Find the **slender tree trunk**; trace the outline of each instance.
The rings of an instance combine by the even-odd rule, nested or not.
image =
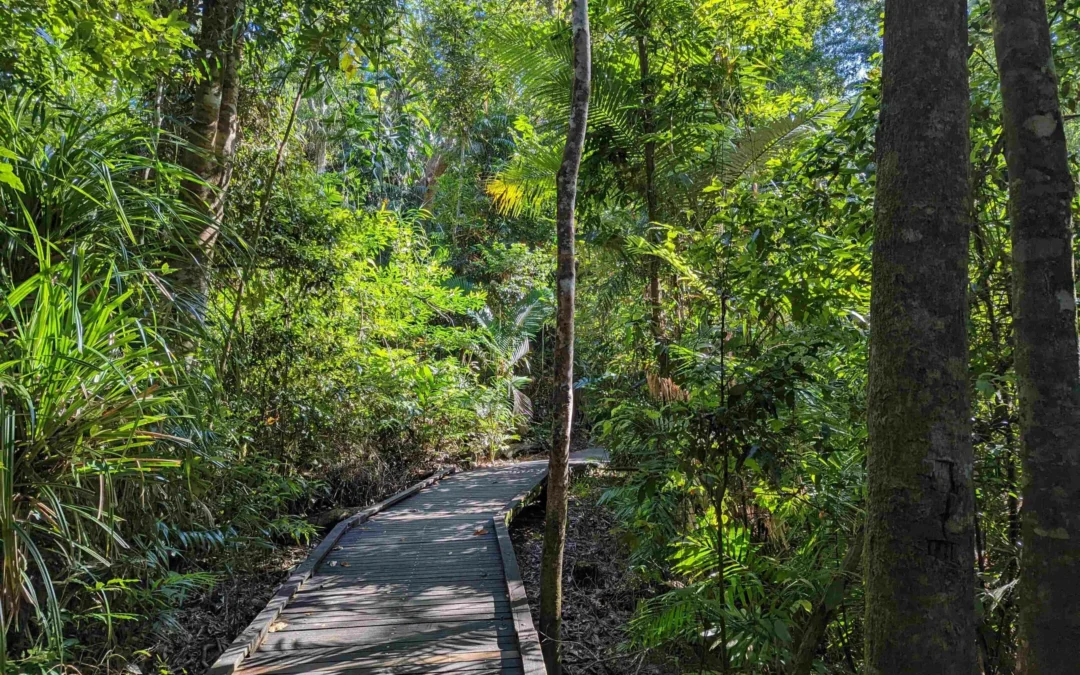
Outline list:
[[[243,0],[204,0],[202,22],[197,44],[201,54],[198,69],[200,78],[195,90],[192,113],[186,136],[191,148],[182,155],[182,163],[206,183],[185,183],[185,197],[198,206],[212,212],[217,202],[213,191],[227,188],[228,162],[235,148],[238,95],[239,91],[238,72],[243,51]]]
[[[864,530],[860,528],[851,542],[839,569],[835,573],[829,588],[814,609],[800,636],[795,657],[789,669],[789,675],[809,675],[819,648],[829,626],[841,606],[848,583],[858,572],[864,546]]]
[[[542,648],[549,675],[561,675],[561,642],[562,576],[568,505],[569,458],[573,413],[574,312],[576,279],[575,264],[575,209],[578,175],[585,139],[591,84],[591,55],[587,0],[572,0],[573,78],[569,127],[561,165],[557,177],[557,309],[554,354],[553,441],[550,458],[547,497],[545,531],[541,576],[540,629]]]
[[[1004,128],[1010,183],[1010,207],[1015,294],[1014,317],[1016,340],[1015,358],[1019,400],[1021,461],[1023,470],[1021,524],[1023,556],[1020,578],[1020,627],[1019,672],[1032,674],[1073,672],[1080,663],[1080,353],[1078,348],[1071,206],[1074,188],[1068,165],[1066,142],[1053,60],[1045,0],[993,0],[994,32],[1004,110]]]
[[[870,675],[898,674],[973,675],[975,667],[973,463],[967,364],[967,304],[970,191],[966,0],[886,0],[881,114],[877,140],[876,224],[873,251],[868,417],[870,448],[868,460],[868,511],[865,557],[866,583],[866,672]]]
[[[243,269],[237,290],[232,316],[226,332],[221,355],[220,372],[224,372],[225,364],[230,352],[231,344],[239,321],[244,293],[254,269],[257,258],[259,242],[278,173],[282,162],[285,149],[290,139],[299,108],[313,71],[315,58],[313,54],[309,59],[304,75],[299,85],[291,107],[285,130],[276,150],[275,159],[268,177],[260,202],[260,207],[257,213],[251,238],[251,256]]]
[[[238,107],[240,87],[238,70],[242,62],[244,43],[241,25],[234,24],[230,31],[231,50],[225,54],[225,60],[222,76],[222,94],[214,145],[213,164],[210,178],[217,189],[210,202],[213,217],[220,221],[224,211],[224,201],[231,179],[233,165],[232,161],[239,136],[238,121]],[[217,234],[217,229],[210,234],[204,234],[202,245],[212,248]],[[236,22],[242,21],[243,4],[237,1]]]
[[[655,123],[654,118],[655,96],[652,88],[648,40],[649,22],[646,16],[637,44],[640,83],[642,98],[642,126],[646,139],[644,144],[646,213],[650,229],[658,220],[658,203],[655,184]],[[648,263],[647,273],[648,277],[647,296],[650,309],[650,328],[660,377],[669,377],[669,359],[665,343],[665,334],[662,303],[662,290],[660,276],[660,261],[652,257]],[[650,232],[648,239],[654,244],[660,244],[658,233]],[[648,12],[647,6],[643,6],[642,11]]]

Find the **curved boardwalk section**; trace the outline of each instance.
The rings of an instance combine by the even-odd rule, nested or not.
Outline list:
[[[501,553],[495,518],[502,518],[511,501],[534,489],[545,477],[547,461],[533,461],[454,474],[345,531],[277,615],[255,650],[241,659],[236,669],[218,662],[211,673],[230,672],[253,675],[309,673],[367,675],[449,673],[522,675],[536,672],[535,635],[517,635],[532,631],[531,620],[522,625],[520,607],[516,617],[508,593],[517,576],[512,551]],[[245,645],[234,645],[229,651],[246,650]],[[587,457],[581,453],[573,458],[579,462]]]

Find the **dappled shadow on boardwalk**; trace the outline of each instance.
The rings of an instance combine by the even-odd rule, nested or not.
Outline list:
[[[347,532],[307,583],[289,603],[257,651],[243,661],[240,672],[246,675],[307,673],[402,674],[421,673],[520,674],[522,666],[498,543],[490,522],[511,499],[532,487],[544,472],[544,461],[479,470],[452,476]]]

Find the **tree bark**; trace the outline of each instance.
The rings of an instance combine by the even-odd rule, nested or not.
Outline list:
[[[645,15],[637,44],[640,84],[642,99],[642,129],[646,138],[643,147],[645,166],[645,187],[646,209],[649,231],[648,240],[657,246],[661,243],[658,236],[652,229],[658,221],[658,203],[655,184],[655,124],[653,115],[655,104],[655,96],[652,88],[648,41],[649,21]],[[654,352],[660,377],[665,378],[669,375],[669,358],[665,340],[665,335],[660,274],[660,261],[652,257],[648,262],[647,272],[648,276],[647,296],[650,309],[650,331],[654,344]],[[643,6],[642,11],[648,12],[647,6]]]
[[[188,254],[193,250],[196,258],[183,266],[174,285],[205,295],[206,278],[204,269],[217,238],[226,195],[231,176],[231,167],[238,136],[239,69],[242,61],[245,29],[243,22],[244,0],[204,0],[201,25],[197,43],[200,54],[198,70],[200,78],[195,89],[191,118],[186,131],[186,139],[190,147],[182,154],[181,163],[201,180],[185,181],[182,187],[183,195],[193,206],[207,214],[209,223],[196,242],[187,242]]]
[[[965,0],[886,0],[881,112],[877,140],[877,184],[872,283],[868,416],[868,513],[865,556],[866,590],[866,672],[870,675],[921,673],[973,675],[975,668],[973,461],[967,364],[967,304],[970,195],[967,16]]]
[[[1080,661],[1080,405],[1080,350],[1078,346],[1071,210],[1074,186],[1070,172],[1045,0],[993,0],[994,36],[1004,109],[1004,129],[1010,185],[1014,287],[1015,360],[1019,401],[1021,463],[1023,468],[1021,526],[1023,553],[1019,588],[1020,604],[1018,668],[1021,673],[1061,673],[1074,671]]]
[[[809,675],[820,645],[842,602],[849,581],[858,572],[864,545],[864,530],[860,528],[851,542],[840,567],[834,575],[829,588],[814,609],[800,636],[795,657],[789,670],[789,675]]]
[[[242,55],[244,29],[242,22],[243,0],[204,0],[201,26],[197,44],[200,54],[198,70],[200,78],[196,86],[191,117],[186,136],[191,148],[183,154],[182,163],[207,184],[185,183],[185,194],[193,204],[212,212],[217,201],[213,193],[226,187],[227,165],[235,148],[238,95],[239,91],[238,72]]]
[[[561,675],[561,639],[562,571],[565,546],[568,503],[569,459],[573,413],[574,312],[576,279],[575,262],[575,210],[578,174],[584,146],[591,86],[591,53],[587,0],[572,0],[573,55],[573,80],[568,134],[557,178],[557,309],[554,353],[553,442],[549,463],[544,544],[542,558],[540,612],[540,637],[548,675]]]

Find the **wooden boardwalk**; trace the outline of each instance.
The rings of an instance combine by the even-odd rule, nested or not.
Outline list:
[[[513,501],[536,489],[546,475],[546,460],[482,469],[451,475],[352,527],[324,547],[325,558],[312,560],[310,574],[296,583],[296,589],[280,598],[280,606],[265,610],[209,672],[257,675],[308,673],[366,675],[398,675],[428,673],[530,675],[543,672],[538,645],[503,518]],[[598,456],[588,451],[574,456],[576,461]],[[258,622],[270,623],[259,630]]]

